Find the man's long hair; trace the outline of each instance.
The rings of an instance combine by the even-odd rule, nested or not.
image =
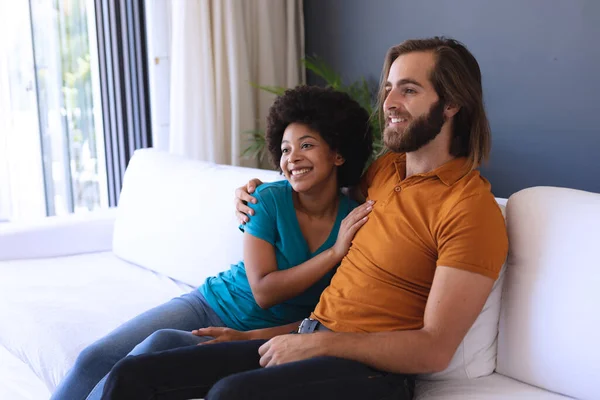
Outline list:
[[[386,55],[383,69],[378,97],[378,109],[381,126],[384,126],[384,113],[383,106],[386,96],[385,86],[392,63],[401,55],[419,51],[431,51],[435,56],[435,66],[431,72],[430,79],[442,103],[461,107],[459,112],[454,116],[452,138],[450,152],[454,157],[468,157],[471,171],[488,159],[491,145],[491,135],[489,123],[484,109],[481,73],[478,63],[474,57],[464,45],[456,40],[443,37],[432,37],[434,38],[408,40],[389,49]]]

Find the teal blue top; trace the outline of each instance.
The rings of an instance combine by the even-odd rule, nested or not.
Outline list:
[[[237,330],[252,330],[288,324],[308,317],[319,300],[321,293],[328,285],[337,267],[333,269],[305,292],[297,296],[265,310],[261,309],[254,299],[247,277],[244,262],[242,261],[227,270],[207,279],[199,289],[208,303],[227,326]],[[240,225],[239,229],[268,242],[275,248],[277,266],[279,270],[285,270],[301,264],[334,245],[336,241],[341,222],[357,204],[345,195],[341,195],[336,221],[328,238],[315,252],[311,253],[300,229],[293,203],[291,184],[286,180],[260,185],[254,195],[258,199],[257,204],[248,204],[256,212],[245,225]]]

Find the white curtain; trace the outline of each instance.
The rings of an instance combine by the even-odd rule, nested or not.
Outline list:
[[[226,164],[258,167],[258,160],[242,158],[241,154],[249,144],[249,136],[243,133],[259,128],[264,129],[266,113],[275,96],[256,89],[252,84],[274,86],[293,87],[305,81],[301,60],[304,54],[304,26],[301,0],[174,0],[171,4],[171,30],[170,117],[169,147],[171,152],[197,159]]]

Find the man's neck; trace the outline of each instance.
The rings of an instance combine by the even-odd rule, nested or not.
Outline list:
[[[406,178],[407,178],[413,175],[424,174],[432,171],[455,158],[449,151],[450,147],[451,135],[450,131],[447,129],[442,132],[432,141],[417,151],[408,153],[406,153]]]

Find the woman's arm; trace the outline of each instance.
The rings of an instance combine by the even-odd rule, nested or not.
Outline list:
[[[293,331],[297,331],[301,321],[297,321],[286,325],[247,331],[238,331],[230,328],[222,327],[213,327],[203,328],[192,331],[192,334],[199,336],[205,336],[214,337],[214,339],[209,341],[203,342],[200,344],[209,344],[222,342],[246,340],[264,339],[267,340],[279,335],[288,334]]]
[[[251,340],[258,339],[270,339],[276,336],[287,334],[291,333],[292,331],[297,332],[299,326],[302,321],[298,321],[289,324],[275,327],[253,330],[248,332],[249,336]]]
[[[256,303],[263,309],[267,309],[284,301],[299,295],[313,285],[340,262],[341,257],[330,248],[316,256],[301,264],[285,270],[278,270],[274,247],[269,243],[250,234],[244,233],[244,262],[249,283]]]
[[[254,298],[257,303],[261,308],[266,309],[298,295],[308,289],[339,263],[348,251],[352,240],[357,231],[367,220],[367,215],[372,209],[372,202],[368,202],[354,209],[342,222],[335,245],[303,263],[288,269],[278,270],[275,253],[275,249],[273,245],[248,233],[244,233],[244,261],[247,275]]]

